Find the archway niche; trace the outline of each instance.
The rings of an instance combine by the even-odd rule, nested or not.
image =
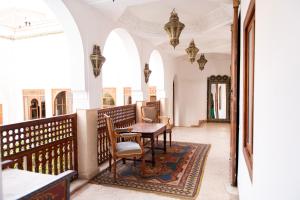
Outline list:
[[[102,102],[104,107],[117,106],[129,104],[134,103],[138,100],[142,100],[143,96],[141,90],[141,70],[140,57],[137,48],[133,39],[127,31],[119,28],[112,31],[109,35],[107,39],[104,47],[103,54],[106,58],[106,62],[104,63],[102,71],[103,91],[103,98]],[[107,100],[109,96],[110,100]]]
[[[148,88],[148,100],[160,100],[161,98],[165,98],[165,94],[164,67],[163,61],[159,51],[156,50],[152,51],[152,52],[150,56],[149,63],[149,67],[152,72],[149,79]]]

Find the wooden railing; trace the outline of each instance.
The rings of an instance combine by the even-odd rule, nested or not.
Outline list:
[[[1,148],[1,152],[2,160],[9,160],[13,161],[12,167],[40,173],[57,175],[67,170],[73,170],[78,171],[77,148],[77,117],[76,113],[71,115],[67,115],[37,120],[2,126],[0,126]]]
[[[109,115],[112,119],[115,126],[117,128],[127,127],[134,124],[136,121],[136,106],[134,103],[133,105],[129,105],[110,108],[109,108],[98,110],[98,119],[97,126],[98,136],[97,140],[98,164],[99,165],[103,163],[109,159],[109,142],[104,115],[105,114]]]

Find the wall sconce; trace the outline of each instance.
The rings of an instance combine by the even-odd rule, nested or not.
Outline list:
[[[151,72],[152,72],[149,68],[149,64],[147,63],[145,64],[144,73],[146,85],[148,83]]]
[[[105,60],[106,60],[104,56],[101,55],[101,51],[99,46],[98,45],[94,45],[93,49],[93,53],[90,55],[90,59],[92,63],[93,67],[93,70],[95,77],[99,76],[99,75],[101,71],[102,65],[104,64]]]
[[[205,54],[201,54],[200,58],[197,60],[197,62],[199,66],[199,68],[201,71],[204,70],[204,67],[207,62],[207,60],[204,55]]]

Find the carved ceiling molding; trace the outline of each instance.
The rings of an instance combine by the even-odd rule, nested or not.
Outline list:
[[[184,34],[191,34],[195,35],[196,34],[198,35],[203,33],[220,25],[225,25],[231,22],[232,18],[231,14],[228,14],[228,13],[224,7],[219,7],[211,12],[207,15],[200,21],[190,23],[186,23],[186,27],[184,31]],[[131,11],[126,10],[120,18],[119,17],[118,23],[134,32],[138,32],[150,35],[152,35],[152,37],[164,37],[165,35],[163,29],[164,24],[162,23],[160,24],[142,20],[133,14],[132,15]]]

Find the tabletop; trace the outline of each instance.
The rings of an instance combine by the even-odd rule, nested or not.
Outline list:
[[[133,128],[132,132],[141,133],[154,133],[162,129],[165,129],[166,127],[166,125],[162,123],[137,123],[131,126]]]

